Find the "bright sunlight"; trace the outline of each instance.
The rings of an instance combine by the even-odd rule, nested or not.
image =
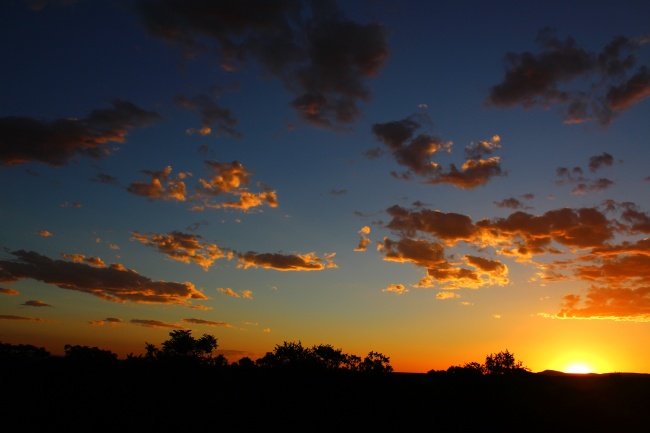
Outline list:
[[[575,362],[568,365],[565,370],[566,373],[571,373],[586,374],[591,373],[594,371],[593,370],[590,366],[585,363],[579,362]]]

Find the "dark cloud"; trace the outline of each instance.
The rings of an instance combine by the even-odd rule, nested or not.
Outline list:
[[[201,126],[199,129],[194,128],[190,128],[186,131],[190,134],[197,133],[201,135],[232,136],[237,138],[241,138],[242,134],[233,128],[238,122],[230,110],[220,107],[213,99],[210,95],[204,94],[192,97],[181,95],[177,95],[174,99],[175,103],[187,109],[200,112]]]
[[[328,268],[335,268],[338,266],[332,262],[335,253],[330,254],[326,254],[321,258],[312,253],[302,254],[259,253],[250,251],[245,253],[237,253],[237,257],[239,261],[239,266],[245,269],[251,267],[259,267],[281,271],[319,271]]]
[[[414,175],[423,177],[428,184],[441,184],[446,183],[465,189],[471,189],[488,182],[492,177],[505,175],[500,165],[500,158],[495,156],[485,159],[481,157],[491,154],[494,150],[499,148],[500,136],[494,136],[491,141],[481,141],[469,145],[464,149],[466,160],[459,170],[453,163],[447,171],[431,159],[439,151],[451,152],[452,142],[445,142],[439,138],[425,133],[415,135],[416,131],[429,119],[424,116],[411,116],[401,120],[374,124],[371,129],[375,137],[386,145],[397,163],[408,168],[406,172],[401,173],[391,172],[394,177],[408,180]]]
[[[15,321],[28,321],[39,322],[43,322],[43,318],[37,318],[20,316],[10,315],[0,315],[0,320]]]
[[[155,281],[141,275],[118,264],[114,264],[108,267],[96,267],[83,263],[58,260],[53,260],[36,252],[20,250],[11,252],[15,260],[0,260],[0,282],[12,282],[28,278],[36,280],[62,288],[91,294],[105,300],[118,302],[155,303],[187,305],[192,300],[201,300],[208,299],[205,295],[195,289],[191,282],[180,283],[160,281]]]
[[[590,171],[594,172],[605,166],[612,166],[614,160],[613,156],[605,152],[601,154],[593,156],[589,158],[589,164],[588,164]]]
[[[16,290],[9,288],[0,287],[0,294],[6,294],[4,295],[14,296],[19,294],[21,293]]]
[[[160,119],[157,113],[144,110],[127,101],[116,100],[112,102],[113,108],[93,110],[88,117],[81,119],[60,119],[49,121],[26,117],[0,117],[0,165],[17,165],[32,162],[41,162],[56,166],[62,166],[79,156],[87,156],[99,160],[113,151],[106,143],[113,142],[123,143],[128,132],[132,129],[146,126]]]
[[[41,301],[37,300],[29,300],[22,304],[20,304],[24,306],[41,307],[52,307],[51,305]]]
[[[621,112],[650,95],[650,71],[645,65],[641,65],[633,76],[627,76],[636,65],[636,57],[632,54],[639,46],[638,42],[622,36],[615,37],[600,53],[590,52],[581,47],[570,37],[563,41],[559,40],[552,29],[546,28],[541,30],[537,39],[542,51],[536,54],[530,52],[516,53],[509,52],[506,56],[506,72],[503,82],[491,88],[488,101],[493,105],[503,107],[521,105],[525,108],[536,106],[547,107],[555,103],[563,106],[562,115],[565,123],[578,123],[590,120],[596,120],[602,125],[607,125]],[[579,83],[589,82],[586,87],[580,88]]]
[[[147,319],[131,319],[130,323],[141,326],[145,327],[154,328],[166,328],[183,329],[185,328],[175,323],[163,322],[163,321]]]
[[[187,263],[193,262],[201,266],[206,271],[210,268],[217,259],[228,257],[228,253],[225,252],[216,245],[203,242],[201,236],[174,231],[167,234],[141,234],[137,232],[132,233],[131,239],[141,242],[156,249],[171,259]]]
[[[152,199],[185,201],[187,197],[187,193],[185,179],[192,174],[181,172],[175,177],[171,176],[172,167],[168,165],[165,169],[157,171],[143,170],[142,173],[151,177],[151,182],[145,182],[137,181],[131,183],[127,189],[128,192]]]
[[[318,126],[333,127],[351,123],[360,115],[359,102],[368,100],[371,95],[364,81],[376,75],[382,68],[388,53],[386,32],[380,24],[361,24],[348,20],[338,11],[333,2],[307,2],[295,0],[264,2],[249,0],[232,0],[216,2],[208,0],[138,0],[136,10],[147,30],[154,36],[182,46],[188,56],[207,51],[216,52],[223,68],[232,71],[254,61],[261,64],[271,76],[278,78],[295,97],[291,103],[303,119]]]
[[[511,198],[504,199],[498,202],[493,200],[493,202],[497,207],[502,208],[507,208],[516,210],[521,209],[530,209],[530,207],[525,204],[518,199],[513,197],[509,197]]]
[[[95,182],[119,186],[119,181],[116,177],[103,173],[99,173],[95,178],[89,179],[91,182]]]
[[[182,319],[183,322],[192,324],[201,325],[215,326],[222,327],[231,327],[233,326],[225,322],[217,321],[213,321],[201,319],[193,318],[188,318],[186,319]]]

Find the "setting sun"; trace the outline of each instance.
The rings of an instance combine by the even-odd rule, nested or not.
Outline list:
[[[593,369],[587,364],[582,362],[575,362],[568,365],[565,370],[566,373],[573,373],[584,374],[593,373]]]

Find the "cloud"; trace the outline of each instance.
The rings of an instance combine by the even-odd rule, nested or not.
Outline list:
[[[498,202],[493,200],[493,202],[497,207],[502,208],[507,208],[516,210],[519,209],[532,209],[518,199],[513,197],[509,197],[511,198],[504,199]]]
[[[108,266],[99,258],[93,257],[87,257],[81,254],[68,254],[62,253],[61,256],[65,259],[69,260],[76,263],[86,263],[92,266],[97,267],[104,267]]]
[[[366,226],[365,226],[359,231],[360,235],[361,235],[358,243],[358,246],[353,250],[357,252],[365,251],[367,247],[371,242],[371,240],[365,236],[370,233],[370,227]]]
[[[3,294],[11,296],[19,295],[21,293],[16,290],[10,288],[6,288],[0,287],[0,294]]]
[[[110,317],[103,320],[91,321],[87,322],[91,325],[94,326],[102,326],[106,324],[113,326],[123,323],[123,320],[119,318],[110,318]]]
[[[395,293],[399,295],[409,292],[409,288],[408,290],[404,285],[400,284],[390,284],[384,289],[381,290],[384,292],[390,292]]]
[[[162,170],[155,171],[144,170],[141,172],[151,177],[151,182],[132,182],[126,190],[131,193],[153,199],[185,201],[187,192],[184,180],[192,174],[181,172],[175,177],[170,177],[172,167],[168,166]]]
[[[216,290],[225,295],[236,298],[239,298],[240,296],[230,288],[217,288]]]
[[[26,317],[22,316],[8,315],[0,315],[0,320],[15,321],[27,321],[38,322],[42,322],[45,321],[41,318]]]
[[[460,297],[460,295],[456,293],[448,291],[443,291],[445,292],[438,292],[436,295],[436,299],[441,300],[451,299]]]
[[[238,267],[246,269],[250,267],[259,267],[281,271],[318,271],[330,268],[337,268],[337,265],[333,263],[333,258],[336,253],[324,254],[323,258],[315,256],[315,253],[297,254],[265,253],[258,253],[250,251],[245,253],[237,253],[237,257],[239,261]]]
[[[400,174],[393,171],[392,176],[399,178],[409,179],[414,175],[425,178],[425,183],[432,184],[440,184],[447,183],[463,189],[472,189],[485,184],[493,177],[505,175],[500,165],[500,157],[494,156],[485,159],[482,157],[492,154],[495,150],[500,148],[500,138],[497,134],[490,141],[481,141],[467,145],[464,151],[466,159],[459,170],[455,164],[451,164],[448,170],[443,169],[438,163],[432,161],[432,157],[440,151],[451,152],[452,142],[445,142],[438,138],[425,133],[414,134],[428,118],[421,116],[411,116],[401,120],[374,124],[371,130],[378,140],[384,143],[398,164],[407,167],[407,171]]]
[[[60,119],[49,121],[26,117],[0,117],[0,165],[10,166],[34,162],[40,162],[55,166],[62,166],[79,156],[86,156],[95,159],[100,159],[112,152],[112,148],[106,144],[111,142],[124,143],[126,136],[131,129],[148,126],[161,118],[157,113],[144,110],[127,101],[113,100],[113,108],[93,110],[88,117],[81,119]]]
[[[119,181],[116,177],[103,173],[98,173],[96,177],[88,180],[92,181],[90,182],[96,182],[106,184],[119,186],[120,185]]]
[[[0,260],[0,282],[12,282],[28,278],[33,279],[65,289],[91,294],[107,301],[124,302],[129,301],[137,303],[156,303],[182,305],[188,305],[191,300],[204,300],[209,298],[195,289],[193,284],[188,282],[181,283],[152,280],[124,267],[119,264],[113,264],[108,267],[98,268],[85,264],[52,259],[32,251],[19,250],[10,253],[16,258],[12,260]]]
[[[602,125],[607,125],[624,110],[650,96],[650,71],[647,66],[641,65],[633,75],[629,75],[636,65],[636,58],[633,53],[640,46],[639,42],[623,36],[616,37],[599,53],[588,51],[581,47],[570,37],[563,41],[559,40],[552,29],[546,28],[540,31],[537,39],[542,51],[536,54],[527,51],[522,53],[507,53],[506,58],[506,73],[502,82],[491,88],[488,101],[491,105],[502,107],[521,105],[527,109],[535,106],[548,107],[554,104],[562,106],[561,114],[565,123],[578,123],[595,119]],[[581,88],[579,83],[588,83]]]
[[[589,158],[589,169],[594,172],[605,166],[612,166],[614,160],[613,156],[605,152],[601,154],[593,156]]]
[[[187,263],[193,262],[199,265],[206,271],[213,265],[215,261],[221,258],[231,258],[230,253],[225,252],[215,244],[202,242],[202,237],[198,235],[184,233],[177,231],[165,234],[142,234],[136,231],[131,233],[131,240],[135,240],[155,248],[159,252],[164,254],[171,259]]]
[[[146,327],[159,329],[160,328],[168,328],[181,329],[185,329],[185,328],[175,323],[165,322],[157,320],[143,319],[131,319],[130,323],[141,326]]]
[[[225,322],[217,321],[213,321],[201,319],[193,318],[189,318],[187,319],[182,319],[183,322],[192,324],[201,325],[224,327],[232,328],[233,326]]]
[[[29,300],[22,304],[20,304],[26,306],[39,307],[52,307],[52,305],[46,303],[38,300]]]
[[[243,290],[242,293],[242,297],[245,299],[253,299],[253,292],[250,290]]]
[[[46,230],[37,230],[36,233],[37,234],[40,236],[45,237],[50,237],[54,235],[50,232]]]
[[[233,128],[238,122],[230,110],[221,107],[214,101],[210,95],[204,94],[195,96],[190,97],[182,95],[178,95],[174,98],[174,102],[181,107],[194,111],[199,111],[201,119],[201,126],[199,129],[191,128],[186,131],[190,134],[197,133],[204,136],[208,135],[227,136],[232,136],[240,139],[243,135]]]
[[[69,207],[76,208],[80,208],[82,207],[81,203],[75,202],[71,203],[66,201],[60,205],[60,207],[65,208],[71,208]]]
[[[345,18],[332,2],[311,3],[298,1],[282,2],[211,2],[204,0],[181,1],[177,0],[139,0],[135,6],[144,26],[152,35],[181,46],[189,58],[202,51],[216,53],[223,68],[231,72],[249,63],[261,64],[271,76],[278,78],[295,97],[291,104],[301,118],[312,124],[323,127],[338,127],[352,122],[360,116],[359,102],[368,100],[372,95],[364,82],[380,71],[388,55],[386,32],[380,24],[359,24]]]
[[[199,185],[195,188],[197,193],[195,198],[203,202],[204,206],[212,208],[224,207],[245,210],[265,204],[271,207],[278,207],[276,192],[261,184],[257,184],[263,188],[263,192],[253,193],[248,191],[248,186],[251,182],[252,173],[244,168],[244,167],[239,161],[233,161],[229,163],[224,163],[216,161],[205,161],[205,167],[212,176],[206,179],[204,178],[199,179]],[[221,203],[213,203],[211,199],[224,194],[229,194],[240,198],[237,202],[231,200]]]

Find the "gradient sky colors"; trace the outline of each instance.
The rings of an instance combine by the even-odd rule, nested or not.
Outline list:
[[[484,359],[487,354],[507,349],[534,371],[586,366],[593,371],[650,371],[650,101],[650,4],[643,1],[599,2],[586,7],[583,2],[367,1],[348,2],[161,0],[13,0],[0,5],[0,180],[0,342],[39,345],[58,355],[66,344],[96,346],[124,355],[144,353],[145,342],[160,344],[174,328],[216,335],[220,352],[234,362],[245,355],[255,359],[284,341],[331,345],[362,356],[373,350],[388,355],[395,370],[421,372]]]

